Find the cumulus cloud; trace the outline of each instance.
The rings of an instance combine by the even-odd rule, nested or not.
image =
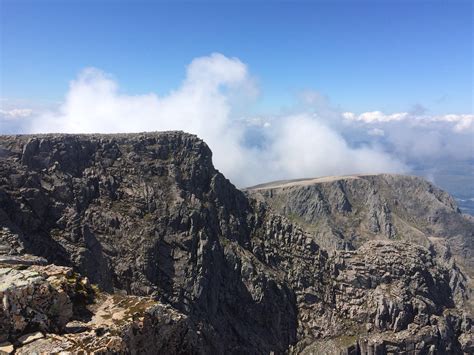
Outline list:
[[[435,115],[431,115],[417,114],[417,112],[413,112],[411,113],[405,112],[386,114],[380,111],[372,111],[370,112],[365,112],[358,115],[352,112],[344,112],[342,115],[346,120],[370,124],[377,123],[382,123],[404,121],[409,121],[408,123],[412,125],[427,125],[433,123],[449,123],[454,131],[461,132],[472,131],[474,128],[474,114],[457,114]]]
[[[214,165],[239,186],[246,186],[270,180],[344,174],[388,172],[407,172],[413,166],[432,161],[434,166],[442,159],[473,159],[474,114],[427,115],[427,109],[419,105],[405,112],[387,113],[380,111],[370,111],[361,113],[343,112],[332,106],[328,97],[316,91],[304,91],[300,96],[300,102],[293,109],[286,109],[286,114],[249,116],[246,108],[258,98],[258,88],[246,65],[239,60],[216,53],[209,56],[194,59],[187,67],[185,78],[178,88],[163,96],[152,93],[141,95],[123,94],[116,79],[96,68],[86,68],[72,81],[63,101],[53,109],[33,109],[2,103],[0,114],[0,132],[5,133],[37,133],[41,132],[102,133],[179,130],[196,134],[207,142],[212,149]]]
[[[129,95],[122,93],[118,84],[111,76],[95,68],[87,68],[70,84],[70,88],[59,108],[34,117],[29,131],[33,133],[44,132],[95,133],[133,132],[161,130],[181,130],[196,134],[207,142],[213,151],[214,165],[240,187],[276,179],[373,172],[401,172],[407,169],[403,162],[369,143],[354,146],[325,119],[326,114],[306,113],[276,117],[241,118],[240,114],[258,95],[258,88],[246,65],[236,58],[230,58],[217,53],[208,56],[194,59],[186,68],[186,77],[177,89],[164,96],[159,96],[154,93],[142,95]],[[324,104],[326,98],[306,92],[305,99],[308,103]]]
[[[323,123],[314,116],[306,113],[282,118],[271,133],[272,143],[268,153],[273,166],[268,167],[265,171],[272,171],[276,177],[283,176],[290,178],[330,175],[339,175],[351,173],[365,173],[398,172],[406,170],[404,164],[380,150],[378,150],[371,146],[351,147],[343,137],[343,136]]]
[[[250,96],[255,95],[257,91],[245,65],[236,58],[228,58],[220,54],[212,54],[211,56],[194,59],[188,66],[185,79],[180,87],[166,96],[160,97],[153,93],[142,95],[125,95],[120,92],[118,84],[110,76],[95,68],[86,69],[72,82],[64,102],[59,109],[41,116],[34,120],[31,132],[50,132],[87,133],[104,132],[108,133],[171,130],[181,130],[196,134],[205,140],[213,148],[216,165],[231,176],[235,175],[245,162],[245,151],[240,148],[239,142],[243,133],[241,128],[237,126],[229,119],[232,109],[230,102],[243,91]]]
[[[461,132],[471,130],[474,128],[474,115],[470,114],[447,114],[449,115],[433,116],[427,119],[436,122],[446,122],[453,123],[455,131]]]

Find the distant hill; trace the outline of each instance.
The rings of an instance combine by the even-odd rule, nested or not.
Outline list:
[[[474,248],[474,216],[462,214],[455,199],[431,183],[419,177],[388,174],[368,175],[338,176],[280,181],[259,185],[245,189],[249,195],[265,201],[276,212],[286,216],[312,233],[319,244],[328,250],[343,249],[355,249],[368,240],[378,239],[403,240],[429,246],[432,238],[441,238],[446,241],[455,254],[459,256],[460,262],[469,264],[468,270],[474,270],[474,260],[472,252]]]

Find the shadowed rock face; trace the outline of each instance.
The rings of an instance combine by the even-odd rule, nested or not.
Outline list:
[[[0,221],[4,230],[1,238],[11,253],[29,253],[43,256],[51,263],[74,266],[76,270],[108,292],[119,289],[131,294],[153,296],[196,318],[205,324],[217,350],[232,349],[255,349],[282,351],[296,340],[296,312],[293,292],[275,271],[256,273],[254,264],[260,262],[251,253],[251,235],[260,221],[246,197],[213,168],[209,147],[194,136],[175,132],[165,133],[104,136],[74,136],[2,137],[0,141],[4,154],[1,160]]]
[[[423,210],[425,201],[398,201],[397,215],[371,180],[352,189],[342,182],[332,191],[319,191],[317,203],[305,190],[285,195],[279,190],[258,190],[257,200],[248,198],[213,167],[209,147],[195,136],[179,132],[111,135],[0,136],[0,253],[6,261],[5,269],[30,269],[26,253],[45,258],[43,262],[71,267],[108,294],[126,293],[159,302],[145,312],[138,324],[134,318],[119,330],[97,331],[99,339],[87,349],[110,351],[144,351],[154,346],[167,353],[266,353],[301,352],[325,349],[334,353],[368,348],[386,351],[414,346],[421,351],[465,351],[471,345],[470,320],[463,312],[468,295],[466,278],[453,263],[447,250],[441,258],[439,250],[396,240],[403,231],[398,224],[399,216],[413,215],[413,221],[423,220],[426,213],[413,214],[412,210]],[[422,233],[431,230],[436,237],[462,240],[468,246],[469,239],[456,229],[447,228],[457,210],[453,202],[450,208],[440,209],[433,226],[424,225]],[[341,221],[345,221],[360,208],[348,192],[363,194],[368,188],[373,199],[364,203],[370,207],[363,222],[353,224],[358,234],[347,239],[346,231],[332,229]],[[318,245],[321,240],[318,231],[338,235],[353,251],[339,251],[330,256]],[[38,349],[69,349],[72,339],[37,339],[21,351],[28,352]],[[32,322],[26,331],[64,332],[64,321],[57,326],[44,329]],[[88,311],[104,320],[114,307],[99,306]],[[452,199],[437,189],[433,193],[440,204],[448,206]],[[18,347],[17,338],[24,330],[8,331],[8,340]],[[272,208],[297,219],[295,224],[268,209],[266,199]],[[393,176],[400,192],[414,188],[407,182],[401,183]],[[58,324],[46,310],[39,309],[49,322],[43,324]],[[382,233],[388,241],[363,243]],[[81,343],[93,341],[89,333],[83,333]],[[331,251],[341,245],[332,242],[327,245]],[[316,223],[322,216],[328,221],[323,225]],[[423,186],[405,193],[423,192]],[[8,278],[0,281],[15,288]],[[103,304],[103,298],[97,296],[97,304]]]

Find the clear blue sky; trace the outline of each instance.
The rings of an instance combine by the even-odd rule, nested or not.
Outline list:
[[[179,86],[184,76],[184,67],[194,58],[215,52],[237,57],[249,66],[250,72],[257,77],[263,94],[262,107],[272,110],[291,103],[301,90],[310,89],[326,94],[334,104],[355,112],[371,110],[402,111],[417,103],[427,106],[433,113],[472,113],[473,57],[473,10],[472,1],[379,1],[233,2],[226,1],[216,2],[195,1],[186,3],[141,1],[49,1],[1,0],[1,97],[9,99],[42,100],[61,100],[71,81],[83,67],[94,66],[113,74],[126,92],[135,94],[152,92],[163,94]]]

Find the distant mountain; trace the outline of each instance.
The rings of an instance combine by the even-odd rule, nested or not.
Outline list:
[[[251,196],[264,201],[277,213],[284,215],[313,234],[317,243],[327,250],[345,249],[350,250],[356,249],[368,240],[388,239],[412,242],[428,247],[442,240],[450,248],[457,257],[459,263],[466,264],[466,271],[474,271],[474,217],[461,213],[454,198],[431,183],[419,177],[387,174],[361,175],[282,181],[264,184],[246,189],[247,193]]]
[[[115,135],[64,135],[0,136],[0,298],[0,350],[18,354],[68,352],[200,354],[256,353],[377,354],[410,352],[427,353],[470,353],[474,351],[470,302],[470,276],[467,272],[472,262],[473,219],[460,213],[452,197],[422,179],[390,175],[332,178],[274,183],[240,191],[212,166],[212,153],[204,142],[182,131]]]

